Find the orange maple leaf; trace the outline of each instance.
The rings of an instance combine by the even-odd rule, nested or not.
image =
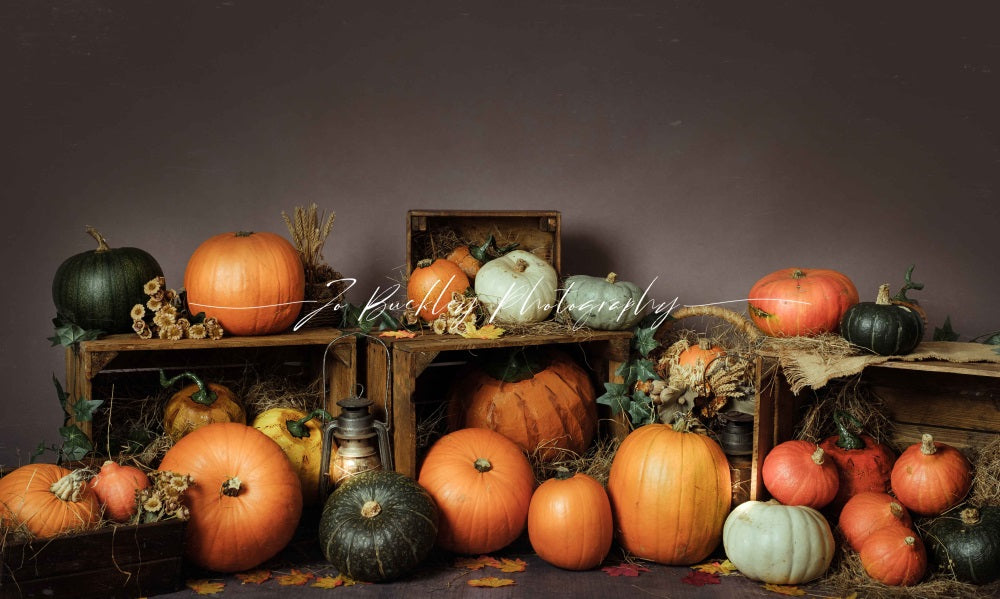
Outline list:
[[[805,591],[796,586],[790,585],[769,584],[762,585],[766,590],[780,594],[792,596],[800,596],[805,595]]]
[[[709,562],[691,566],[692,569],[706,573],[726,576],[730,575],[734,575],[739,573],[735,566],[727,559],[726,560]]]
[[[416,333],[406,330],[398,330],[394,331],[385,331],[380,333],[379,336],[383,337],[402,338],[412,338],[416,337]]]
[[[454,563],[454,566],[458,568],[465,568],[471,570],[477,570],[482,569],[488,566],[497,568],[501,568],[501,563],[496,559],[487,555],[482,555],[476,558],[464,557],[457,558]]]
[[[196,580],[190,580],[186,581],[186,586],[193,590],[196,593],[200,595],[208,595],[220,593],[224,592],[225,582],[216,582],[204,579],[198,579]]]
[[[311,573],[303,572],[293,568],[289,574],[276,577],[276,579],[281,586],[301,586],[313,579],[316,577]]]
[[[316,578],[316,581],[309,586],[328,589],[347,585],[345,579],[342,574],[335,577],[327,576]]]
[[[466,584],[476,587],[487,587],[494,588],[513,585],[516,583],[513,579],[493,577],[487,577],[485,578],[468,580]]]
[[[240,580],[244,584],[250,583],[257,584],[261,584],[270,579],[272,575],[269,570],[259,569],[236,574],[236,578]]]
[[[527,565],[526,562],[519,558],[514,559],[502,558],[500,561],[500,569],[502,572],[509,573],[521,572],[525,571]]]
[[[468,338],[479,339],[498,339],[506,331],[502,328],[498,327],[491,323],[479,328],[472,330],[462,331],[461,336]]]

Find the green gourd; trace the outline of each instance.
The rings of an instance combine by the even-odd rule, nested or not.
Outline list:
[[[617,280],[617,274],[613,272],[604,277],[577,275],[568,277],[565,282],[565,290],[561,307],[566,310],[573,323],[600,330],[625,330],[633,328],[643,317],[645,313],[643,302],[644,291],[633,283]]]
[[[920,342],[924,333],[923,320],[917,311],[908,306],[892,303],[889,297],[889,286],[885,284],[879,287],[876,302],[862,302],[854,305],[847,309],[840,322],[840,333],[848,341],[854,345],[884,356],[908,354],[913,351]]]
[[[1000,578],[1000,507],[987,506],[980,508],[967,508],[962,510],[958,517],[951,515],[936,519],[930,527],[927,536],[929,553],[932,559],[942,571],[953,572],[957,580],[977,584],[985,584]]]

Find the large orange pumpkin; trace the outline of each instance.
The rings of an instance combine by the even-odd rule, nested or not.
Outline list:
[[[197,565],[217,572],[235,572],[253,568],[278,553],[291,540],[301,516],[303,501],[299,480],[287,457],[277,443],[258,430],[239,423],[212,423],[189,433],[168,450],[161,462],[159,470],[190,475],[195,483],[185,492],[185,501],[190,511],[185,548],[186,556]]]
[[[531,499],[528,514],[528,535],[532,547],[541,559],[558,567],[571,570],[585,570],[593,568],[601,563],[610,550],[613,538],[613,519],[610,503],[604,487],[592,477],[583,473],[573,473],[562,467],[555,477],[545,481],[536,489]]]
[[[487,428],[498,432],[511,439],[529,454],[534,453],[542,460],[550,461],[565,456],[564,450],[581,455],[590,444],[597,430],[596,394],[587,372],[563,352],[556,350],[540,351],[535,348],[518,348],[498,355],[505,358],[470,366],[456,378],[448,393],[450,430],[469,427]]]
[[[305,290],[305,277],[300,255],[290,242],[277,234],[266,232],[230,232],[214,236],[203,242],[190,257],[185,270],[184,281],[189,309],[192,314],[203,312],[216,318],[227,332],[234,335],[265,335],[284,331],[292,325],[300,312]]]
[[[787,268],[769,274],[757,281],[750,290],[748,311],[751,319],[758,328],[767,335],[778,337],[797,336],[813,336],[837,330],[842,316],[849,307],[859,302],[859,295],[853,282],[845,275],[835,270],[819,269]]]
[[[525,528],[528,510],[535,483],[534,474],[529,462],[518,446],[501,434],[486,429],[467,428],[444,435],[429,450],[421,467],[418,481],[434,499],[440,511],[440,518],[437,542],[440,547],[459,554],[475,555],[493,552],[506,547],[521,535]]]
[[[732,492],[729,464],[720,446],[711,438],[691,432],[683,432],[681,423],[673,427],[662,424],[649,424],[634,430],[623,440],[612,461],[607,488],[617,526],[617,535],[624,548],[637,557],[669,565],[690,565],[707,557],[720,543],[725,520],[730,511]]]
[[[454,293],[464,294],[470,287],[469,278],[457,264],[446,259],[432,260],[421,260],[410,274],[407,283],[407,298],[415,311],[424,321],[431,322],[444,312]]]
[[[0,525],[12,528],[22,526],[36,538],[49,538],[65,532],[96,527],[100,520],[101,512],[97,498],[84,480],[79,471],[74,471],[52,464],[30,464],[20,467],[0,478]]]

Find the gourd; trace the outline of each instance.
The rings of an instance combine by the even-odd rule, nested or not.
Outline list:
[[[839,514],[838,525],[848,544],[855,551],[859,550],[864,541],[875,531],[888,526],[900,526],[906,528],[912,527],[912,519],[907,509],[888,493],[878,492],[862,492],[854,495],[846,503]]]
[[[138,512],[136,493],[150,486],[149,480],[145,472],[134,466],[126,465],[120,465],[108,459],[88,484],[100,503],[104,508],[104,515],[108,518],[117,522],[127,522]]]
[[[529,540],[533,549],[541,559],[560,568],[571,570],[588,570],[599,565],[609,552],[613,538],[613,519],[610,503],[604,487],[589,475],[578,472],[574,473],[565,468],[558,468],[555,476],[542,483],[534,492],[529,505],[527,526]]]
[[[203,311],[208,316],[215,317],[226,331],[234,335],[258,336],[281,332],[289,328],[297,319],[305,293],[305,275],[299,252],[284,238],[271,232],[246,232],[224,233],[211,237],[198,246],[187,262],[184,279],[189,310],[193,315]]]
[[[1000,507],[992,506],[979,507],[967,507],[960,512],[958,516],[948,515],[934,520],[931,524],[927,535],[930,558],[941,571],[953,573],[957,580],[980,585],[987,584],[1000,578]]]
[[[788,585],[801,584],[821,577],[830,566],[835,552],[835,539],[827,520],[815,509],[805,506],[785,506],[772,499],[766,502],[748,501],[736,506],[726,519],[723,531],[723,543],[726,555],[733,565],[748,578],[771,584]]]
[[[396,579],[412,571],[428,556],[434,545],[438,530],[438,510],[433,500],[424,488],[411,478],[395,472],[378,470],[363,472],[346,480],[326,499],[319,524],[318,535],[320,546],[326,559],[334,565],[341,574],[352,579],[369,582],[380,582]]]
[[[493,361],[488,359],[482,364],[472,363],[456,377],[447,394],[449,430],[471,427],[486,428],[500,433],[512,440],[523,450],[546,462],[566,457],[566,452],[583,454],[596,434],[598,419],[595,390],[587,372],[562,351],[527,347],[495,352]]]
[[[972,486],[972,466],[960,451],[950,445],[934,441],[932,435],[924,433],[920,442],[908,447],[898,458],[891,472],[891,486],[896,496],[911,512],[923,516],[935,516],[960,503]]]
[[[132,247],[111,248],[97,230],[89,226],[85,229],[98,243],[97,249],[73,255],[60,264],[55,273],[52,285],[52,296],[59,318],[77,325],[86,330],[100,330],[110,334],[132,332],[131,308],[138,303],[144,303],[148,298],[142,290],[145,283],[163,274],[163,270],[151,254],[141,249]]]
[[[87,485],[82,471],[74,471],[52,464],[29,464],[17,468],[0,479],[0,526],[10,529],[22,527],[36,538],[46,539],[68,532],[93,528],[100,522],[101,512],[97,498]]]
[[[288,458],[301,483],[304,505],[311,506],[320,504],[321,494],[320,490],[323,434],[322,420],[332,420],[332,416],[324,410],[318,409],[309,413],[290,407],[274,407],[260,413],[252,422],[253,428],[259,430],[276,442]],[[333,455],[337,452],[334,444],[329,462],[333,464]]]
[[[895,586],[910,586],[920,582],[926,572],[927,566],[927,558],[925,546],[918,535],[913,531],[904,527],[890,526],[874,531],[863,543],[858,553],[862,566],[870,577],[886,585]]]
[[[433,321],[441,314],[445,312],[453,294],[465,294],[470,285],[468,277],[455,263],[445,259],[429,260],[418,261],[415,269],[410,273],[407,282],[407,296],[408,302],[421,319],[427,322]]]
[[[167,380],[164,370],[160,370],[160,383],[163,388],[171,387],[178,379],[186,378],[194,381],[172,395],[165,405],[163,416],[164,430],[175,442],[193,430],[214,422],[235,422],[246,425],[246,416],[244,408],[231,390],[221,384],[211,383],[205,384],[200,377],[191,372],[183,372]]]
[[[299,480],[287,458],[275,442],[259,431],[247,425],[229,422],[208,424],[189,433],[168,449],[158,469],[191,476],[194,483],[184,494],[191,513],[186,529],[185,556],[200,567],[217,572],[236,572],[252,568],[277,554],[293,537],[302,512],[302,494]]]
[[[924,325],[920,314],[908,306],[894,303],[890,300],[888,283],[879,287],[876,302],[862,302],[849,307],[845,312],[840,322],[839,329],[841,335],[852,344],[883,356],[904,355],[913,351],[921,341],[924,333]]]
[[[836,411],[833,418],[839,433],[823,440],[819,445],[826,452],[826,456],[836,463],[840,477],[840,482],[837,495],[827,507],[837,513],[851,496],[866,491],[888,492],[890,488],[890,477],[896,457],[892,449],[866,434],[855,434],[848,427],[847,420],[851,421],[857,426],[861,426],[855,417],[846,412]]]
[[[470,280],[473,281],[482,265],[491,259],[490,250],[492,249],[495,256],[503,255],[516,248],[519,244],[515,242],[507,244],[501,247],[497,247],[495,238],[492,234],[480,245],[460,245],[446,255],[446,259],[457,264]]]
[[[631,282],[617,280],[617,273],[611,272],[605,277],[578,275],[568,277],[564,284],[565,289],[562,301],[574,325],[580,325],[600,330],[626,330],[634,328],[645,314],[646,308],[643,304],[644,291]]]
[[[859,301],[859,295],[852,281],[845,275],[835,270],[821,269],[788,268],[768,274],[757,281],[750,289],[748,309],[750,318],[759,329],[766,334],[774,337],[811,336],[836,331],[844,312]]]
[[[553,266],[541,258],[523,250],[515,250],[485,263],[476,275],[475,292],[480,304],[485,308],[489,322],[524,324],[540,322],[549,316],[555,305],[558,281],[558,276]]]
[[[504,548],[520,536],[525,529],[528,509],[535,482],[533,470],[519,447],[501,434],[487,429],[469,428],[445,434],[431,446],[420,469],[418,480],[436,502],[440,515],[437,543],[443,549],[457,553],[471,555],[485,554]]]
[[[690,565],[707,557],[721,541],[723,524],[730,509],[732,494],[730,470],[726,456],[717,442],[706,436],[686,431],[684,421],[678,421],[673,427],[657,423],[645,425],[630,432],[621,443],[612,461],[607,487],[617,528],[618,540],[625,549],[637,557],[669,565]]]
[[[817,509],[824,507],[836,496],[839,489],[839,472],[834,461],[826,459],[824,450],[816,444],[801,440],[792,440],[778,444],[765,456],[762,468],[762,476],[765,487],[775,499],[786,505],[803,505]]]

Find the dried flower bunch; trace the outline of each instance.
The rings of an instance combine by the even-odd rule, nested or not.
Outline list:
[[[135,304],[130,312],[133,322],[133,329],[142,339],[150,339],[155,336],[162,339],[178,340],[182,338],[201,339],[205,338],[218,339],[222,338],[224,331],[222,327],[214,317],[192,319],[182,308],[182,303],[176,291],[165,287],[165,277],[159,276],[145,283],[142,291],[151,298],[144,304]]]
[[[190,515],[188,507],[183,504],[182,499],[183,494],[194,482],[190,475],[183,475],[168,471],[152,471],[148,475],[153,483],[151,487],[137,491],[137,499],[138,509],[133,521],[137,523],[148,523],[173,518],[187,520]]]

